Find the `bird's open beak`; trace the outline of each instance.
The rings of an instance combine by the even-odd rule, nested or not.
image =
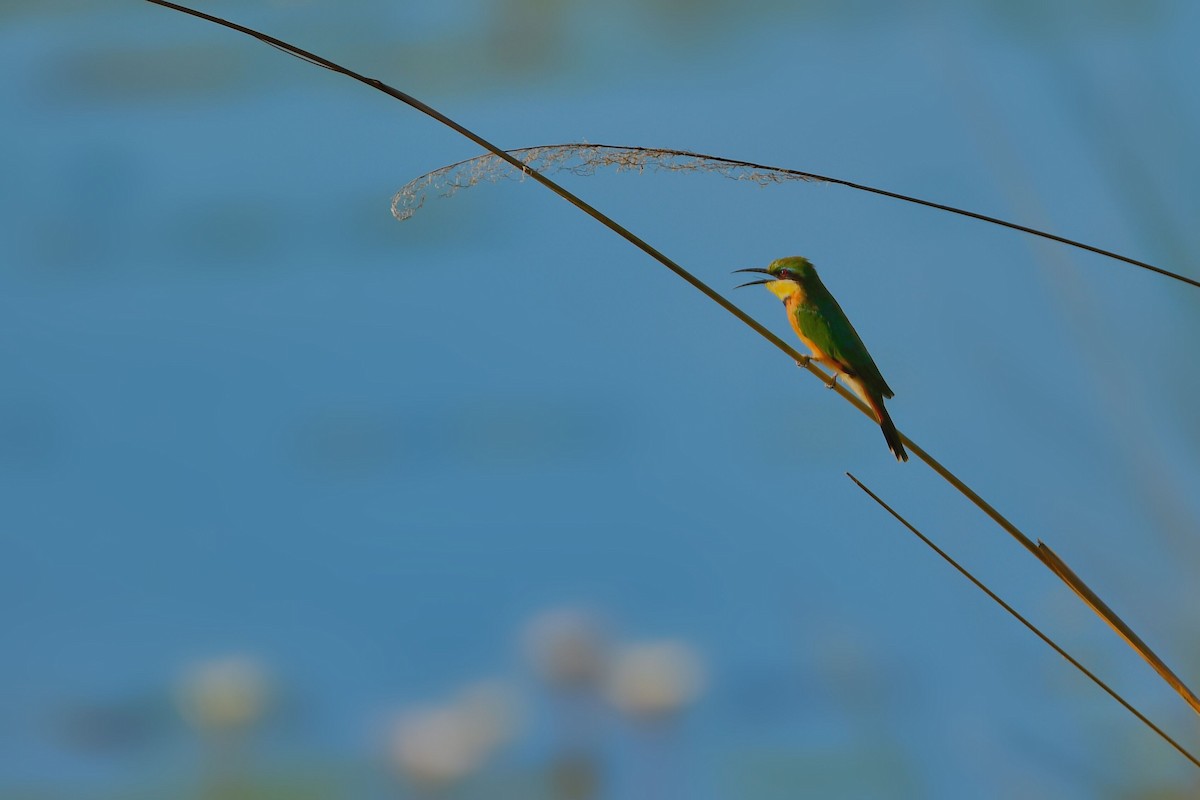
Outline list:
[[[740,273],[758,273],[767,275],[771,277],[763,279],[751,281],[740,285],[734,288],[742,288],[747,286],[758,285],[774,282],[775,278],[770,271],[764,268],[748,268],[744,269],[735,270],[733,274]]]

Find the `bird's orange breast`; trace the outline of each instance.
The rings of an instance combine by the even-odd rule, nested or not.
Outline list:
[[[808,349],[814,359],[823,362],[827,362],[831,360],[827,354],[803,333],[798,323],[796,312],[797,307],[805,302],[806,295],[801,286],[793,281],[778,281],[767,285],[772,292],[784,299],[789,321],[797,336]],[[779,291],[774,287],[780,287]]]

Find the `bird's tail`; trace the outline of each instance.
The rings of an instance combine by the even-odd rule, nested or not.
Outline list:
[[[904,447],[899,433],[884,405],[882,400],[876,400],[872,398],[870,404],[876,415],[889,448],[898,460],[902,462],[907,462],[909,457]]]

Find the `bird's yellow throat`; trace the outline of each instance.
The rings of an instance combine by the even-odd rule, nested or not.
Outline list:
[[[801,288],[797,282],[789,280],[778,280],[765,284],[766,288],[780,299],[785,301],[792,295],[801,290]]]

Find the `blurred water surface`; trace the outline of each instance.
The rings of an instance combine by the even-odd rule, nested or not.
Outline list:
[[[396,224],[387,200],[405,181],[477,150],[396,102],[226,31],[144,3],[9,2],[0,7],[0,236],[7,256],[0,262],[0,797],[539,797],[1172,797],[1197,788],[1185,762],[900,531],[841,475],[851,469],[1194,748],[1189,711],[1037,565],[920,464],[893,465],[878,432],[696,292],[531,182],[479,186]],[[775,3],[525,0],[407,3],[277,0],[204,6],[403,88],[506,147],[571,140],[676,147],[835,175],[1018,220],[1198,276],[1197,5],[1184,2]],[[728,271],[799,253],[815,261],[894,387],[897,423],[1033,535],[1048,540],[1193,684],[1200,682],[1195,586],[1200,570],[1198,295],[1184,286],[996,229],[828,186],[758,187],[704,174],[562,176],[562,181],[722,291],[735,285]],[[566,641],[599,665],[566,684],[522,657],[522,631],[541,613],[564,614]],[[776,331],[788,332],[778,304],[764,292],[735,299]]]

